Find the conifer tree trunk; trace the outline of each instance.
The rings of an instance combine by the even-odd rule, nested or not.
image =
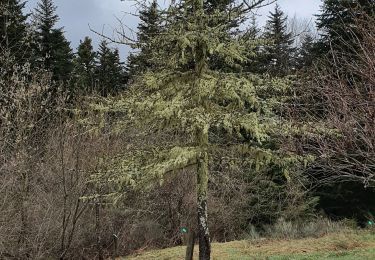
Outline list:
[[[208,134],[209,126],[206,124],[201,124],[197,129],[197,140],[200,148],[200,152],[197,159],[197,206],[198,228],[197,232],[199,241],[199,260],[210,260],[211,249],[209,232],[208,223],[208,213],[207,208],[208,182],[209,175],[208,164],[208,153],[207,151],[209,143]]]
[[[197,173],[197,183],[198,187],[197,192],[197,201],[198,223],[199,250],[199,260],[209,260],[211,251],[210,239],[208,225],[207,199],[208,177],[208,155],[205,150],[201,155],[198,162]]]
[[[197,140],[201,151],[200,152],[197,165],[197,207],[198,227],[199,251],[199,260],[210,260],[211,248],[208,224],[207,198],[208,182],[208,177],[209,173],[208,168],[208,155],[207,151],[209,143],[208,134],[209,126],[204,123],[197,128]],[[196,60],[195,62],[196,84],[195,88],[199,90],[200,81],[207,66],[207,47],[203,42],[199,41],[195,53]],[[196,0],[194,8],[197,13],[204,14],[203,4],[203,0]],[[202,18],[198,17],[198,23],[202,31],[206,30]],[[205,106],[205,100],[201,100],[198,105]]]

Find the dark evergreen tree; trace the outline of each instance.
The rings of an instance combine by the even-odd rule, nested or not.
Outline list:
[[[110,63],[111,75],[112,80],[113,84],[111,85],[111,89],[110,89],[112,94],[116,94],[120,91],[123,90],[127,81],[125,74],[124,67],[124,63],[120,61],[120,56],[119,51],[116,47],[111,53],[110,57],[112,62]]]
[[[30,44],[27,39],[28,30],[27,19],[29,15],[22,13],[26,3],[18,0],[9,0],[7,1],[0,1],[0,53],[9,55],[13,55],[18,62],[27,60],[30,55]]]
[[[247,40],[256,40],[259,36],[261,30],[259,28],[257,22],[256,17],[254,14],[251,18],[250,24],[248,28],[246,30],[243,36],[244,39]]]
[[[356,44],[355,42],[355,38],[357,34],[354,24],[354,19],[362,17],[364,13],[371,16],[375,16],[375,4],[373,0],[324,0],[322,8],[322,13],[318,15],[317,26],[320,31],[321,37],[319,43],[319,50],[320,54],[325,54],[331,50],[331,48],[336,49],[340,49],[340,51],[350,52],[355,49]],[[348,44],[350,42],[353,44]]]
[[[138,26],[137,41],[136,48],[139,51],[129,55],[128,59],[127,72],[129,75],[131,77],[138,74],[143,72],[148,69],[152,69],[156,67],[157,63],[155,59],[152,59],[153,49],[161,46],[155,46],[153,38],[161,32],[162,30],[160,19],[160,13],[158,9],[157,1],[155,0],[147,7],[139,12],[140,22]]]
[[[42,60],[44,65],[47,70],[51,68],[52,44],[52,30],[57,22],[59,17],[55,14],[57,8],[54,6],[52,1],[48,0],[41,0],[38,4],[34,12],[34,21],[37,31],[39,45],[39,55]]]
[[[247,50],[248,55],[246,60],[243,64],[243,71],[246,72],[257,73],[262,72],[261,68],[263,67],[262,62],[264,62],[261,54],[261,50],[260,45],[262,44],[262,40],[260,38],[260,30],[257,24],[255,15],[252,15],[249,27],[245,31],[241,37],[243,43]]]
[[[99,44],[99,49],[97,53],[98,61],[98,66],[96,72],[96,83],[95,89],[103,96],[107,96],[109,92],[109,88],[111,88],[111,79],[109,75],[110,73],[111,54],[111,50],[108,46],[108,43],[104,40]]]
[[[295,49],[293,46],[294,40],[292,34],[288,32],[287,25],[287,17],[277,4],[274,11],[275,12],[270,12],[269,20],[267,22],[265,27],[264,38],[269,42],[266,46],[264,55],[265,63],[265,70],[272,75],[280,76],[284,76],[290,73],[293,68],[293,63],[292,58],[294,54]]]
[[[126,76],[129,80],[133,78],[136,76],[138,67],[140,69],[141,69],[140,62],[139,57],[138,59],[139,52],[129,52],[126,63],[125,70]]]
[[[88,37],[85,37],[84,41],[80,41],[80,45],[78,47],[76,57],[74,61],[74,66],[75,84],[77,88],[85,93],[89,93],[93,90],[95,73],[96,63],[96,54],[93,49],[92,43],[92,39]]]
[[[311,34],[307,33],[309,34],[304,35],[302,39],[302,42],[297,54],[296,61],[296,67],[301,70],[308,69],[313,63],[316,57],[317,48],[317,44],[314,38]]]
[[[54,5],[52,0],[41,0],[38,4],[37,8],[35,9],[34,20],[36,27],[39,47],[38,52],[39,60],[42,64],[42,67],[52,72],[54,80],[66,80],[70,78],[70,73],[73,69],[72,62],[73,56],[70,44],[66,39],[64,35],[63,28],[54,28],[59,18],[55,12],[57,7]]]
[[[100,43],[99,50],[97,53],[98,60],[98,64],[96,72],[96,90],[103,96],[107,96],[110,94],[115,94],[119,91],[123,89],[126,81],[123,66],[122,62],[121,64],[118,48],[113,50],[109,47],[107,42],[104,40]]]
[[[53,47],[51,54],[52,54],[51,60],[51,68],[53,73],[54,79],[58,80],[62,80],[64,81],[69,80],[71,76],[71,72],[73,71],[73,60],[74,56],[70,44],[65,37],[62,30],[57,29],[53,29],[51,34],[52,38],[51,42]]]

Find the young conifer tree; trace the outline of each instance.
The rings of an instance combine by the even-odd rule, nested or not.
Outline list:
[[[281,9],[279,5],[276,5],[274,11],[270,13],[269,19],[267,22],[265,29],[264,38],[271,43],[266,46],[265,61],[266,71],[275,76],[285,76],[291,73],[293,67],[293,63],[292,58],[296,49],[293,47],[294,39],[292,33],[288,32],[287,23],[287,17]]]
[[[8,55],[14,55],[20,64],[20,60],[24,61],[24,59],[28,56],[26,52],[29,51],[26,38],[28,26],[27,23],[28,14],[24,14],[23,11],[25,7],[25,3],[18,0],[10,0],[6,1],[1,1],[0,4],[0,54],[4,54],[8,51]]]
[[[162,28],[161,21],[161,15],[159,10],[158,5],[156,0],[154,0],[149,6],[145,5],[139,14],[140,24],[138,25],[137,42],[134,47],[139,50],[138,52],[132,53],[128,57],[127,72],[130,78],[132,78],[136,75],[138,75],[143,72],[150,69],[153,69],[158,65],[153,62],[152,56],[155,48],[159,48],[154,43],[153,38],[161,33]]]
[[[324,0],[323,2],[321,14],[317,16],[317,27],[320,32],[319,47],[318,54],[325,56],[331,49],[335,50],[345,51],[349,53],[353,53],[357,52],[358,45],[355,39],[360,33],[359,29],[355,26],[355,19],[366,17],[363,15],[367,15],[371,17],[375,17],[375,5],[373,0]]]
[[[52,78],[55,80],[64,81],[68,80],[73,69],[73,65],[72,61],[73,57],[72,49],[70,48],[70,44],[65,37],[64,34],[63,28],[57,28],[55,27],[59,19],[58,15],[56,13],[57,8],[54,4],[53,0],[40,0],[34,12],[34,21],[36,28],[37,39],[39,47],[37,54],[43,68],[53,73]]]
[[[98,61],[96,69],[96,85],[97,90],[101,95],[105,97],[111,94],[113,95],[117,93],[124,88],[125,81],[125,75],[124,71],[123,64],[120,60],[120,57],[118,49],[111,49],[107,41],[104,40],[100,43],[98,52],[96,54]]]
[[[260,47],[262,44],[266,44],[268,43],[260,38],[260,34],[261,30],[258,26],[255,14],[253,14],[250,20],[249,26],[244,32],[241,36],[244,43],[247,47],[248,51],[248,56],[242,67],[243,67],[243,71],[247,72],[256,73],[262,72],[264,67],[264,58],[262,55],[258,55],[262,52]],[[257,42],[259,44],[253,44]]]
[[[317,45],[315,40],[312,34],[308,33],[307,34],[303,36],[300,48],[298,50],[296,60],[296,65],[297,69],[302,70],[307,70],[311,67],[313,63],[316,58]]]
[[[235,7],[229,17],[226,11],[216,10],[206,13],[203,0],[183,0],[169,6],[163,16],[166,26],[165,31],[153,39],[160,48],[154,50],[154,57],[164,63],[159,68],[143,73],[132,85],[122,99],[103,107],[103,103],[94,107],[104,112],[113,111],[125,116],[118,126],[128,126],[128,134],[135,133],[134,138],[140,138],[141,142],[124,148],[124,154],[115,159],[117,168],[104,173],[104,179],[118,183],[119,191],[124,191],[123,185],[136,185],[144,187],[157,180],[161,180],[170,174],[186,168],[195,169],[196,175],[197,214],[199,246],[199,259],[203,260],[210,259],[211,251],[208,221],[208,210],[207,203],[210,174],[209,169],[219,151],[229,152],[235,158],[233,164],[246,161],[257,170],[266,165],[272,164],[284,169],[285,180],[290,178],[287,168],[289,164],[295,164],[300,158],[290,154],[286,158],[281,155],[280,146],[272,140],[273,136],[281,133],[280,115],[274,114],[283,92],[289,87],[286,81],[274,79],[264,79],[258,76],[236,73],[226,73],[221,70],[214,70],[209,66],[211,56],[219,57],[234,66],[240,66],[248,55],[248,50],[240,38],[228,38],[226,29],[231,19],[236,20],[266,1],[256,1]]]
[[[96,54],[93,48],[92,43],[92,39],[86,36],[83,41],[81,41],[77,49],[77,53],[74,61],[74,65],[75,83],[77,88],[85,94],[88,94],[92,92],[94,85],[94,77],[96,66]]]

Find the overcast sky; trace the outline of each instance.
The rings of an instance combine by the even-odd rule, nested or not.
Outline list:
[[[75,49],[78,45],[80,40],[89,35],[93,40],[96,47],[101,38],[90,31],[89,26],[97,31],[103,31],[107,34],[111,35],[114,27],[118,24],[116,17],[122,20],[128,26],[132,28],[136,28],[137,22],[137,18],[133,16],[124,14],[127,12],[134,12],[135,8],[133,2],[129,1],[111,0],[54,0],[58,13],[60,20],[57,26],[64,27],[67,39],[72,42],[71,46]],[[313,15],[319,12],[321,4],[321,0],[278,0],[278,2],[284,12],[290,17],[296,16],[302,19],[313,19]],[[259,19],[259,24],[263,24],[270,10],[272,10],[274,6],[268,6],[258,11]],[[34,9],[38,0],[28,0],[26,11],[30,11]],[[119,46],[122,57],[126,57],[129,50],[126,46]]]

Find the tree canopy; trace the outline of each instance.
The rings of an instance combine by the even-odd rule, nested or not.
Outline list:
[[[280,174],[287,181],[292,178],[288,169],[304,158],[288,153],[283,153],[282,145],[274,141],[273,136],[288,134],[288,127],[284,127],[279,115],[276,113],[289,88],[288,80],[277,79],[238,73],[229,73],[210,68],[210,58],[216,56],[232,66],[240,66],[246,59],[248,52],[244,47],[240,38],[228,36],[226,29],[228,25],[223,22],[217,23],[212,21],[224,21],[228,13],[217,8],[211,13],[206,13],[202,0],[179,2],[168,7],[163,19],[167,22],[171,15],[175,15],[183,21],[169,23],[164,32],[153,37],[154,43],[162,48],[154,49],[152,57],[159,60],[160,66],[154,69],[145,71],[129,88],[122,98],[106,106],[100,105],[94,107],[98,110],[124,113],[128,114],[118,125],[139,129],[136,136],[152,136],[159,141],[125,150],[118,163],[119,168],[104,175],[106,179],[116,180],[120,183],[140,185],[154,181],[163,179],[165,175],[189,167],[196,167],[197,193],[198,229],[200,250],[200,259],[210,259],[210,240],[208,228],[207,206],[208,184],[210,178],[209,169],[219,150],[243,155],[232,163],[245,162],[256,171],[271,164],[281,169]],[[249,11],[239,5],[229,18],[235,20]],[[175,138],[166,140],[157,138],[168,132]],[[127,122],[126,118],[132,119]]]
[[[57,7],[54,4],[52,0],[41,0],[38,4],[34,14],[34,22],[37,29],[37,39],[38,47],[37,54],[39,62],[44,69],[52,72],[54,80],[66,80],[70,78],[70,73],[73,68],[72,63],[73,55],[71,47],[70,49],[70,44],[66,39],[64,35],[63,28],[54,28],[59,18],[56,12]]]

